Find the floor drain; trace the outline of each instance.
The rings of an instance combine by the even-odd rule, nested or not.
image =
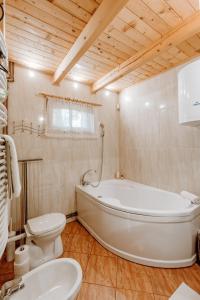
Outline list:
[[[103,197],[100,195],[96,197],[101,198]]]

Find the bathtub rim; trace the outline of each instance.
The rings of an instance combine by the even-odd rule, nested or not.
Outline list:
[[[104,211],[108,212],[121,218],[129,219],[133,219],[137,221],[141,221],[141,220],[148,223],[150,222],[159,223],[172,223],[170,222],[177,223],[181,223],[190,222],[194,220],[194,219],[198,217],[198,213],[196,216],[191,215],[181,216],[171,216],[173,215],[168,216],[152,215],[147,215],[130,212],[125,211],[113,208],[113,207],[106,205],[103,204],[90,194],[80,190],[79,192],[77,189],[76,194],[76,202],[77,200],[77,195],[78,193],[91,201],[95,206],[99,207]]]
[[[193,207],[184,209],[185,210],[170,210],[172,211],[166,210],[146,210],[123,206],[112,205],[104,201],[103,202],[103,198],[99,198],[94,196],[94,195],[85,189],[88,188],[81,185],[76,185],[76,189],[75,190],[80,193],[85,194],[90,197],[99,204],[103,206],[107,207],[116,211],[123,212],[129,214],[136,215],[144,217],[169,218],[176,218],[178,223],[178,221],[182,222],[185,221],[183,220],[188,221],[195,218],[196,217],[200,214],[200,205],[194,205]],[[166,191],[152,187],[146,186],[142,184],[128,180],[124,181],[126,183],[131,183],[132,182],[137,185],[147,187],[151,189],[178,195],[178,194]],[[113,179],[109,180],[105,180],[102,182],[116,182],[119,180]],[[122,180],[120,180],[121,184]]]

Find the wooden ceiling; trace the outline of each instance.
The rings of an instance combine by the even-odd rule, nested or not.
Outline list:
[[[73,68],[68,71],[65,77],[92,84],[94,92],[103,87],[118,91],[126,87],[153,76],[200,55],[200,23],[199,0],[132,0],[124,1],[125,5],[121,7],[117,14],[79,58]],[[86,25],[94,19],[98,10],[107,0],[6,0],[6,37],[10,60],[18,63],[54,74],[63,60],[78,40]],[[151,56],[146,54],[155,49]]]

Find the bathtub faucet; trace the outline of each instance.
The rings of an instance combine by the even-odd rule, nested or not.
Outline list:
[[[0,300],[6,300],[10,299],[10,296],[16,292],[20,290],[24,287],[24,284],[21,277],[7,282],[3,284],[1,289],[0,292]]]
[[[191,204],[194,205],[200,205],[200,198],[195,198],[197,199],[191,200]]]
[[[84,177],[88,176],[86,175],[92,172],[95,172],[96,174],[96,170],[90,169],[85,172],[84,173],[81,177],[81,185],[85,186],[90,184],[90,182],[84,179],[86,178]]]

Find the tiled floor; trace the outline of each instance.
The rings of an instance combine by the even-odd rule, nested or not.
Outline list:
[[[105,249],[77,222],[68,223],[62,235],[64,246],[63,257],[71,257],[77,260],[81,265],[84,275],[82,287],[77,300],[167,300],[169,297],[183,281],[196,291],[200,293],[200,267],[197,265],[187,268],[175,269],[169,269],[153,268],[139,265],[120,258]],[[0,284],[5,280],[11,279],[13,275],[13,268],[12,264],[7,264],[4,259],[0,265]]]
[[[64,257],[72,257],[79,261],[82,267],[84,275],[82,287],[77,300],[167,300],[169,297],[183,281],[196,291],[200,293],[200,267],[197,265],[187,268],[173,269],[169,269],[153,268],[140,265],[133,263],[116,256],[104,248],[77,222],[73,222],[67,225],[62,235],[65,247]]]

